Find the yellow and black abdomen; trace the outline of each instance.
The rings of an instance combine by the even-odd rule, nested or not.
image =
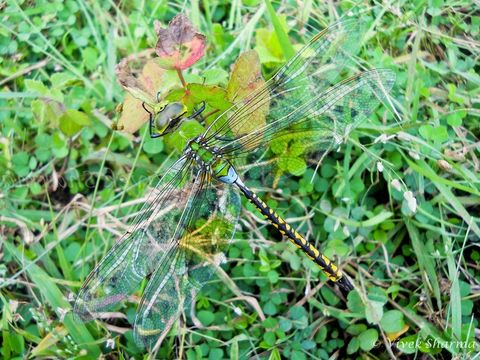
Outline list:
[[[286,222],[272,209],[261,200],[255,193],[248,189],[245,185],[236,183],[240,189],[250,202],[254,204],[257,209],[261,212],[274,227],[278,229],[281,234],[288,237],[290,241],[305,253],[310,259],[316,263],[330,280],[339,284],[342,289],[349,291],[353,289],[352,284],[343,275],[339,270],[336,265],[331,262],[330,259],[317,250],[314,246],[303,237]]]

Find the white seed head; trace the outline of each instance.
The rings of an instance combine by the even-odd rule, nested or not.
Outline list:
[[[377,163],[377,169],[379,172],[383,172],[384,168],[383,163],[379,161]]]
[[[391,184],[394,189],[398,191],[401,191],[401,184],[399,180],[397,179],[395,179],[391,181]]]
[[[416,160],[420,160],[420,157],[418,153],[414,151],[409,151],[408,153],[412,158]]]
[[[236,315],[241,316],[242,314],[242,310],[238,307],[235,306],[233,309]]]
[[[106,343],[106,347],[112,349],[114,349],[115,343],[116,342],[112,339],[107,339]]]
[[[416,212],[417,206],[417,201],[412,192],[410,191],[406,191],[404,194],[404,198],[407,202],[407,204],[410,210],[414,213]]]

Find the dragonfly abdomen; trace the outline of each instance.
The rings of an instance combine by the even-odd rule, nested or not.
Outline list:
[[[319,251],[308,241],[294,229],[280,216],[253,192],[246,187],[243,183],[237,181],[236,184],[247,198],[265,217],[281,234],[289,238],[290,241],[298,248],[302,250],[311,260],[315,262],[330,280],[338,283],[341,287],[347,291],[353,290],[353,286],[349,282],[334,263]]]

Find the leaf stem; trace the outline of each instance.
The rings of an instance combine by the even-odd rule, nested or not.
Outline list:
[[[181,70],[182,69],[177,68],[177,70],[176,68],[177,74],[181,82],[183,87],[186,88],[187,86],[187,84],[183,76],[183,74]]]
[[[214,109],[204,116],[205,120],[209,118],[207,117],[209,117],[215,114],[221,110],[219,109]]]

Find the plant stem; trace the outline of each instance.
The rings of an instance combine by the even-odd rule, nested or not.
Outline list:
[[[213,110],[204,116],[205,120],[209,118],[207,117],[209,117],[220,111],[219,109],[215,109]]]
[[[187,86],[187,84],[183,76],[181,69],[179,69],[177,68],[176,70],[179,78],[181,82],[183,87],[186,88]]]

